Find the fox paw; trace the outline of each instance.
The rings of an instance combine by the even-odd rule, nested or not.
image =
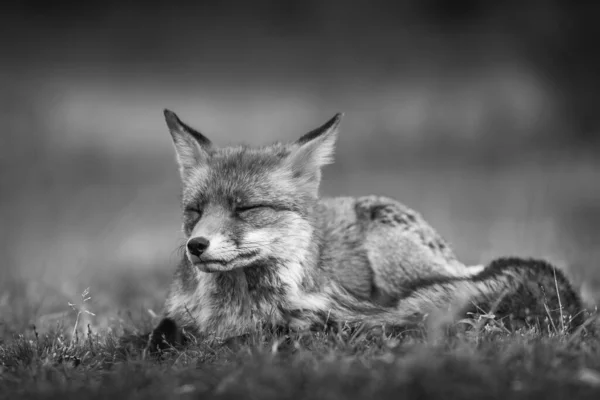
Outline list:
[[[156,327],[150,334],[148,339],[148,343],[145,350],[145,353],[150,355],[160,353],[167,349],[180,346],[184,343],[184,337],[181,330],[173,319],[167,317],[162,319]]]

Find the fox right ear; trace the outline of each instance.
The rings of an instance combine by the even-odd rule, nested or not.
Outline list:
[[[338,113],[323,125],[304,135],[292,144],[292,149],[287,161],[287,166],[291,170],[293,178],[301,180],[305,184],[307,189],[317,195],[318,188],[321,178],[321,167],[332,162],[336,139],[343,113]]]
[[[182,180],[187,178],[191,169],[206,162],[210,157],[210,150],[212,146],[212,142],[199,132],[190,127],[181,121],[175,113],[165,108],[164,113],[167,125],[173,140],[180,172]]]

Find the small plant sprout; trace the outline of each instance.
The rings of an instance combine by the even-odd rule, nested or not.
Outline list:
[[[72,334],[71,343],[78,343],[78,336],[77,329],[80,317],[84,313],[95,317],[95,314],[86,308],[85,303],[91,300],[90,291],[89,287],[83,291],[81,295],[82,300],[80,305],[74,303],[68,302],[68,304],[73,310],[77,312],[76,318]]]

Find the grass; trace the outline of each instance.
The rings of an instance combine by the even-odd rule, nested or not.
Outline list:
[[[219,398],[327,399],[392,398],[465,398],[510,399],[531,398],[560,399],[568,396],[574,399],[596,398],[600,393],[600,342],[597,338],[599,316],[592,312],[583,325],[572,331],[562,324],[533,324],[512,332],[493,316],[493,309],[458,320],[443,314],[433,315],[416,329],[392,332],[370,331],[345,327],[307,332],[283,332],[261,327],[246,336],[224,340],[208,339],[187,334],[188,340],[185,347],[170,347],[156,355],[144,351],[148,333],[160,318],[152,312],[144,313],[141,318],[130,317],[101,332],[95,332],[85,318],[97,316],[89,308],[91,297],[89,288],[84,290],[77,301],[68,302],[69,311],[43,334],[34,324],[19,334],[5,335],[0,341],[0,393],[7,398],[129,398],[164,399],[188,397]]]
[[[157,356],[150,356],[142,351],[143,337],[138,334],[150,325],[129,326],[123,331],[94,332],[88,327],[84,334],[68,335],[72,327],[60,326],[42,335],[34,327],[0,345],[0,393],[8,398],[137,398],[155,399],[191,397],[216,398],[271,398],[275,399],[444,398],[514,399],[529,398],[560,399],[595,399],[600,393],[600,344],[592,330],[585,327],[571,334],[559,331],[542,334],[534,327],[514,332],[498,329],[498,323],[477,324],[473,330],[458,329],[452,324],[414,331],[377,335],[356,335],[346,329],[331,331],[279,334],[267,329],[258,330],[245,338],[223,342],[207,341],[192,337],[191,345],[178,349],[172,348]]]

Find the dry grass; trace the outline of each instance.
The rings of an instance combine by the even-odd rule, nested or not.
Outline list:
[[[87,328],[82,335],[68,336],[71,326],[59,326],[43,335],[34,328],[0,344],[0,392],[8,398],[53,397],[70,398],[180,398],[184,396],[210,398],[305,398],[309,399],[408,398],[472,398],[501,399],[534,398],[559,399],[567,397],[574,399],[596,398],[600,393],[600,345],[590,325],[571,334],[555,331],[540,333],[535,327],[509,333],[496,322],[483,324],[472,319],[473,330],[456,329],[460,324],[439,324],[434,328],[379,335],[356,335],[346,329],[319,332],[278,334],[267,329],[258,330],[244,338],[220,342],[191,337],[191,343],[183,349],[172,348],[155,357],[142,353],[143,337],[138,335],[148,326],[130,324],[122,329],[99,333]]]

